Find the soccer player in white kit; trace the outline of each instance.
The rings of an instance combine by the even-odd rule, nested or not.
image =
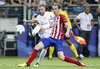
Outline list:
[[[44,31],[42,31],[42,27],[44,27],[45,29],[45,27],[49,27],[51,22],[53,21],[53,14],[51,12],[47,12],[43,11],[45,12],[43,16],[41,16],[41,13],[39,9],[40,16],[39,14],[36,19],[39,23],[41,26],[42,26],[40,31],[38,34],[40,38],[46,38],[50,36],[52,29],[53,28],[49,29],[48,29]],[[39,58],[37,62],[38,63],[40,63],[46,54],[47,53],[47,49],[42,49],[41,53],[40,54]],[[35,66],[37,66],[36,64]],[[37,29],[36,28],[36,30],[37,30]],[[39,65],[40,64],[38,64],[38,65]]]
[[[42,31],[43,26],[45,29],[45,27],[49,27],[51,22],[53,21],[53,14],[50,12],[45,12],[46,6],[44,5],[40,5],[39,8],[39,13],[41,13],[37,16],[35,20],[39,23],[32,31],[32,35],[35,36],[35,34],[39,33],[38,34],[40,38],[46,38],[50,36],[52,29],[52,28]],[[41,61],[43,59],[47,52],[47,49],[42,49],[41,53],[40,54],[39,58],[37,62],[38,64],[34,65],[35,66],[39,66],[39,64]],[[31,20],[25,20],[24,18],[24,22],[29,23],[34,21]]]

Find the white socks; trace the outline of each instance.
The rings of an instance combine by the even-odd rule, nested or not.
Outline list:
[[[43,59],[45,56],[47,52],[47,49],[42,49],[41,53],[40,54],[39,58],[37,62],[37,63],[41,64],[40,63]]]

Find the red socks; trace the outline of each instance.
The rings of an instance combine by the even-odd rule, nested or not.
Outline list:
[[[80,62],[73,59],[69,57],[66,57],[65,55],[64,61],[66,61],[72,63],[79,65],[80,63]]]
[[[34,49],[32,53],[31,54],[31,55],[26,64],[30,65],[33,60],[37,57],[38,51],[39,50]]]
[[[30,65],[33,60],[37,57],[38,51],[39,50],[34,49],[31,55],[26,64]],[[73,59],[69,57],[66,57],[65,55],[64,61],[65,61],[79,65],[80,63],[80,62]]]

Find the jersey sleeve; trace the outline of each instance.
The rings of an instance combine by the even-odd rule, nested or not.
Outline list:
[[[64,15],[61,15],[61,19],[63,23],[67,23],[67,21]]]
[[[81,13],[75,18],[80,19],[81,19],[82,15]]]
[[[93,19],[93,18],[92,14],[90,14],[91,18],[92,21]]]

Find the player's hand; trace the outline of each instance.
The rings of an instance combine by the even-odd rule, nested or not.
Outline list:
[[[26,23],[28,21],[26,19],[22,19],[24,20],[22,21]]]
[[[66,32],[65,35],[66,37],[70,37],[69,32]]]

